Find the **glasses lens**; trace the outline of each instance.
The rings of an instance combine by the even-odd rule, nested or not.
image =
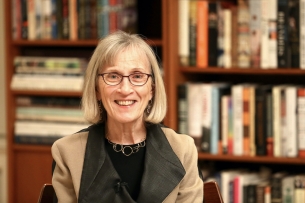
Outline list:
[[[148,75],[141,73],[134,73],[136,74],[131,74],[129,77],[130,80],[132,84],[137,85],[144,85],[146,83],[148,76]]]
[[[122,76],[116,73],[106,73],[108,74],[104,74],[104,79],[106,83],[110,85],[114,85],[119,84],[122,78]]]

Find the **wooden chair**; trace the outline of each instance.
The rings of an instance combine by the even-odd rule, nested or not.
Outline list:
[[[53,184],[44,184],[41,190],[39,198],[38,203],[53,203],[53,196],[55,193],[54,189],[52,185]]]
[[[204,185],[204,202],[202,203],[223,203],[223,200],[218,186],[216,182],[215,181],[211,181],[209,182],[205,182]],[[53,187],[52,184],[44,184],[41,190],[41,192],[39,198],[38,203],[52,203],[53,201],[53,196],[55,192]]]
[[[224,203],[218,186],[216,182],[214,181],[204,182],[204,199],[203,203]]]

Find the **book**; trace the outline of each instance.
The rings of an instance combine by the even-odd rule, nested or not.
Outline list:
[[[37,144],[52,144],[52,140],[53,141],[61,137],[75,133],[82,129],[86,128],[90,125],[88,124],[72,123],[61,123],[51,122],[29,121],[24,121],[16,120],[14,124],[14,133],[15,137],[14,137],[16,142],[21,143],[28,144],[26,143]]]
[[[299,13],[300,19],[299,17],[300,25],[300,67],[301,69],[305,69],[305,16],[305,0],[300,0],[300,4],[299,9],[300,9]]]
[[[255,111],[256,113],[255,104],[255,91],[256,85],[251,85],[247,87],[249,90],[249,155],[251,156],[255,156],[256,154],[255,133],[255,125],[256,127],[255,118]]]
[[[219,67],[223,67],[224,65],[224,61],[223,57],[224,53],[224,19],[223,8],[221,3],[217,3],[217,27],[218,31],[217,42],[217,66]]]
[[[196,51],[197,47],[197,1],[189,1],[189,23],[189,33],[190,31],[189,38],[189,65],[192,66],[196,66],[197,55]]]
[[[221,98],[221,134],[221,138],[222,154],[228,154],[228,143],[229,125],[229,103],[230,95],[223,95]]]
[[[215,2],[209,2],[208,5],[208,53],[208,66],[211,67],[216,67],[217,65],[217,57],[218,53],[217,50],[218,44],[217,46],[218,30],[218,24],[217,7],[217,3]]]
[[[194,140],[198,150],[199,152],[202,148],[202,126],[203,106],[204,106],[203,101],[203,93],[202,86],[201,84],[189,83],[188,86],[187,96],[188,108],[187,110],[188,124],[187,126],[188,132],[187,134],[191,136]]]
[[[295,202],[294,197],[294,193],[295,176],[293,175],[288,175],[282,179],[282,202],[285,203],[291,203]]]
[[[269,10],[267,11],[268,13],[268,24],[267,22],[268,30],[268,53],[269,55],[268,68],[272,69],[276,69],[278,65],[277,56],[277,10],[278,0],[268,0],[268,6]]]
[[[250,30],[250,57],[250,64],[252,68],[258,68],[260,67],[261,55],[260,57],[261,49],[261,2],[263,1],[251,0],[249,2],[250,22],[249,21]]]
[[[69,12],[69,39],[72,40],[77,40],[78,38],[78,14],[77,9],[78,11],[77,4],[77,0],[69,0]],[[95,13],[93,10],[92,13]]]
[[[282,143],[285,147],[284,156],[287,157],[295,157],[298,155],[297,138],[297,114],[296,116],[297,108],[297,87],[295,86],[289,86],[285,88],[285,101],[286,107],[285,105],[286,111],[286,136],[283,138]]]
[[[244,135],[243,128],[243,91],[244,85],[242,84],[232,85],[232,95],[233,115],[233,155],[243,155],[243,133]]]
[[[262,0],[261,3],[261,53],[260,57],[261,59],[260,67],[263,69],[268,69],[269,67],[269,29],[268,24],[269,20],[270,0]]]
[[[179,51],[180,64],[183,66],[188,66],[189,64],[189,19],[188,21],[189,13],[189,1],[178,1],[178,8],[179,18],[178,22],[179,48],[178,53]]]
[[[286,172],[277,172],[272,175],[270,180],[271,192],[271,202],[273,203],[282,202],[282,181],[285,176],[287,176]]]
[[[238,49],[238,58],[237,56],[238,62],[238,67],[241,68],[249,68],[250,66],[250,28],[249,30],[250,15],[248,1],[244,0],[238,0],[238,15],[237,19],[238,23],[238,39],[237,43]]]
[[[255,131],[255,135],[256,141],[255,139],[256,147],[256,155],[261,156],[263,156],[267,154],[267,148],[266,144],[267,138],[267,96],[272,93],[271,92],[271,87],[268,85],[260,85],[256,87],[255,92],[255,107],[256,111],[255,120],[255,127],[256,127]]]
[[[197,66],[201,68],[207,68],[208,66],[208,57],[209,51],[208,53],[209,39],[208,25],[209,19],[208,21],[209,16],[208,15],[209,3],[206,1],[197,1],[197,32],[196,37],[197,35],[197,40],[196,49],[197,47],[196,53],[197,51],[196,62]]]
[[[242,114],[243,124],[243,155],[249,156],[250,154],[250,107],[249,109],[250,103],[250,91],[249,87],[245,86],[243,89],[242,95],[243,103],[243,110]]]
[[[238,5],[232,5],[231,7],[230,5],[231,17],[231,43],[236,42],[237,44],[239,35],[238,16]],[[238,47],[236,44],[232,44],[231,51],[231,66],[234,67],[238,67]]]
[[[200,104],[202,107],[201,125],[202,129],[201,140],[201,151],[204,152],[210,153],[211,152],[212,134],[211,130],[212,124],[212,84],[204,83],[202,84],[201,85],[201,96],[199,96],[201,100]],[[216,146],[218,141],[218,137],[215,139],[213,139],[214,145],[216,139]]]
[[[36,23],[35,4],[36,0],[28,0],[26,6],[27,4],[27,14],[28,30],[28,38],[29,40],[33,40],[36,39]]]
[[[305,127],[302,122],[304,121],[305,117],[305,88],[303,87],[299,87],[297,91],[297,116],[298,114],[297,121],[297,130],[298,134],[297,138],[298,146],[298,156],[304,158],[305,156]]]
[[[288,41],[289,47],[288,45],[289,52],[288,50],[289,55],[290,67],[299,69],[300,65],[300,16],[300,0],[289,0],[289,20],[288,37],[289,37]]]
[[[301,203],[305,202],[305,175],[303,174],[299,174],[295,176],[295,180],[294,185],[295,186],[294,193],[294,197],[295,203]]]
[[[232,43],[231,36],[232,38],[232,28],[231,30],[232,24],[232,13],[230,9],[229,8],[225,8],[223,11],[224,21],[224,36],[223,40],[224,48],[223,60],[224,68],[231,68],[232,66],[232,59],[231,55]]]
[[[220,171],[220,189],[222,196],[224,202],[229,202],[230,200],[230,194],[231,192],[231,196],[233,191],[230,192],[230,182],[232,182],[231,189],[232,191],[233,181],[235,177],[236,177],[239,172],[239,170],[222,170],[224,171]]]
[[[178,132],[182,134],[187,134],[188,132],[188,111],[187,113],[188,107],[187,95],[188,89],[188,84],[186,83],[182,84],[179,84],[177,88],[178,88]]]
[[[266,117],[266,137],[266,155],[270,157],[271,157],[275,156],[273,154],[274,149],[273,151],[274,143],[273,145],[274,140],[273,129],[273,115],[272,98],[272,89],[270,94],[269,92],[266,97]]]
[[[277,33],[278,33],[277,37],[277,41],[278,45],[277,48],[278,64],[278,68],[285,68],[289,67],[290,63],[289,64],[288,44],[288,22],[289,24],[288,14],[289,10],[288,9],[288,0],[278,0],[277,21]]]
[[[44,90],[69,91],[80,92],[82,91],[84,79],[83,76],[74,76],[52,75],[41,75],[37,74],[33,75],[19,74],[14,74],[11,81],[10,88],[13,90]]]
[[[219,149],[219,143],[221,132],[221,97],[224,95],[228,95],[230,91],[230,85],[227,83],[211,83],[212,90],[211,91],[211,127],[210,133],[211,131],[210,148],[210,153],[213,154],[218,154],[221,149]]]

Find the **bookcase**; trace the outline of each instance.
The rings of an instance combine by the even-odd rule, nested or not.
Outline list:
[[[5,1],[5,55],[7,63],[5,68],[6,72],[6,80],[7,128],[8,173],[8,202],[13,203],[22,202],[37,202],[40,190],[44,183],[51,183],[52,171],[51,145],[17,144],[14,140],[14,124],[16,120],[16,98],[20,96],[62,97],[66,97],[81,98],[81,92],[70,91],[30,90],[13,90],[10,88],[13,75],[14,75],[14,58],[17,56],[33,56],[56,57],[75,57],[84,58],[88,60],[93,52],[98,42],[98,39],[82,40],[72,40],[66,39],[48,40],[40,39],[34,40],[18,39],[14,39],[12,35],[13,23],[13,7],[20,5],[14,3],[23,1]],[[144,36],[155,51],[159,58],[165,73],[164,78],[167,80],[167,46],[167,41],[169,37],[167,33],[168,25],[168,14],[169,2],[165,0],[137,1],[137,6],[136,8],[138,17],[137,24],[138,33]]]
[[[36,202],[40,189],[44,183],[51,182],[51,171],[52,159],[50,151],[50,146],[28,145],[22,145],[14,143],[14,128],[16,105],[15,100],[17,96],[43,96],[48,97],[55,96],[62,97],[66,96],[71,97],[81,97],[81,92],[43,91],[25,90],[10,90],[10,84],[14,71],[14,57],[19,55],[30,56],[63,56],[84,57],[88,59],[92,53],[98,41],[96,40],[13,40],[12,35],[12,6],[10,1],[5,1],[5,26],[6,46],[5,50],[7,64],[5,68],[6,73],[7,128],[8,170],[8,197],[10,203],[21,202]],[[254,82],[276,84],[287,83],[304,85],[305,70],[295,69],[244,69],[233,67],[229,69],[220,68],[215,66],[206,68],[192,67],[181,66],[179,60],[179,28],[178,21],[179,17],[178,6],[180,0],[156,0],[142,1],[138,0],[138,32],[148,38],[150,43],[154,48],[159,56],[163,68],[165,85],[168,98],[168,111],[165,119],[164,124],[176,130],[178,129],[178,106],[177,102],[178,98],[177,86],[182,83],[187,82],[194,82],[229,81],[233,83],[256,83]],[[305,159],[299,158],[277,158],[262,156],[253,156],[214,155],[207,153],[199,152],[199,162],[203,165],[211,165],[218,170],[241,167],[253,169],[257,168],[261,165],[265,165],[275,170],[285,170],[293,172],[301,172],[305,165]],[[231,2],[235,0],[210,0],[210,2],[222,1]]]

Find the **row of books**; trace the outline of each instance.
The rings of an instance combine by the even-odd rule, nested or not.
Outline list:
[[[179,50],[180,62],[182,66],[196,66],[200,68],[216,67],[232,68],[230,67],[271,69],[280,68],[298,68],[305,69],[305,0],[238,0],[236,4],[225,2],[193,1],[179,0]]]
[[[185,83],[178,86],[178,118],[179,132],[190,135],[194,138],[199,151],[215,154],[227,154],[253,156],[292,157],[305,157],[305,127],[304,123],[305,115],[305,87],[290,85],[276,85],[244,84],[214,83]]]
[[[29,144],[52,144],[56,140],[64,136],[75,133],[84,128],[88,127],[88,122],[84,119],[83,114],[80,108],[80,98],[68,97],[63,97],[23,96],[16,97],[16,119],[14,127],[15,141],[16,143]]]
[[[25,89],[34,90],[46,90],[69,91],[74,91],[79,92],[82,90],[84,78],[84,74],[87,64],[87,60],[82,58],[58,57],[41,57],[17,56],[14,60],[14,64],[15,72],[13,75],[11,82],[11,89],[16,90],[27,90]]]
[[[83,39],[97,39],[103,37],[112,32],[119,29],[127,32],[136,33],[137,31],[137,0],[52,0],[12,0],[12,23],[13,21],[12,31],[13,39],[28,39],[32,40],[41,39],[68,39],[72,40]]]
[[[286,172],[275,172],[273,173],[269,170],[263,169],[257,172],[248,171],[241,169],[233,169],[229,170],[224,170],[217,172],[215,176],[210,178],[218,182],[223,199],[224,202],[233,203],[276,203],[305,203],[305,174],[290,174]]]

